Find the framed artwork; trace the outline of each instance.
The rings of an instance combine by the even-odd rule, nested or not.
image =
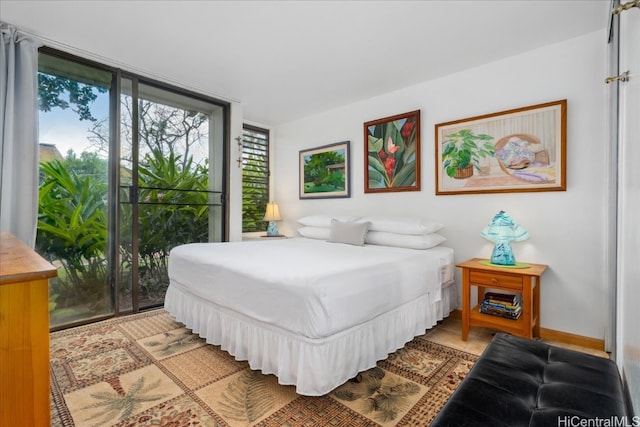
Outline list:
[[[566,126],[567,100],[562,100],[505,111],[435,125],[436,195],[479,193],[566,191]]]
[[[365,161],[364,193],[411,191],[420,191],[420,110],[409,112],[364,123]]]
[[[350,141],[344,141],[307,150],[300,150],[299,155],[299,199],[344,198],[350,197]]]

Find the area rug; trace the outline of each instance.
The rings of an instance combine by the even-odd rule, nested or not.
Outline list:
[[[477,356],[431,342],[423,336],[417,337],[373,368],[360,374],[357,380],[350,381],[322,397],[309,397],[297,395],[293,386],[279,385],[275,376],[251,370],[246,362],[238,361],[217,346],[210,345],[172,318],[165,310],[152,311],[52,333],[51,340],[51,426],[244,426],[333,426],[427,426],[473,365]]]

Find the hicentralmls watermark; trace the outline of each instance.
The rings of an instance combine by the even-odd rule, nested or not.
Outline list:
[[[629,417],[625,416],[619,417],[620,416],[615,416],[607,418],[601,418],[597,417],[593,418],[585,418],[577,416],[559,416],[558,419],[557,427],[640,427],[640,416]]]

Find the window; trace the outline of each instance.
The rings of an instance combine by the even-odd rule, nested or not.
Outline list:
[[[40,161],[39,208],[36,251],[58,267],[58,276],[50,280],[49,293],[50,326],[55,330],[162,305],[169,282],[167,268],[170,248],[184,243],[225,240],[227,214],[223,190],[226,186],[228,166],[225,159],[229,104],[48,48],[42,47],[38,62]]]
[[[265,231],[266,227],[263,219],[267,203],[269,199],[269,132],[268,130],[244,124],[243,129],[242,160],[242,192],[243,232]]]

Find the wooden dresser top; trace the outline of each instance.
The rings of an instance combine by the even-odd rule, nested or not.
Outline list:
[[[8,232],[2,232],[0,235],[0,285],[37,280],[54,277],[58,274],[56,268],[17,238]]]

